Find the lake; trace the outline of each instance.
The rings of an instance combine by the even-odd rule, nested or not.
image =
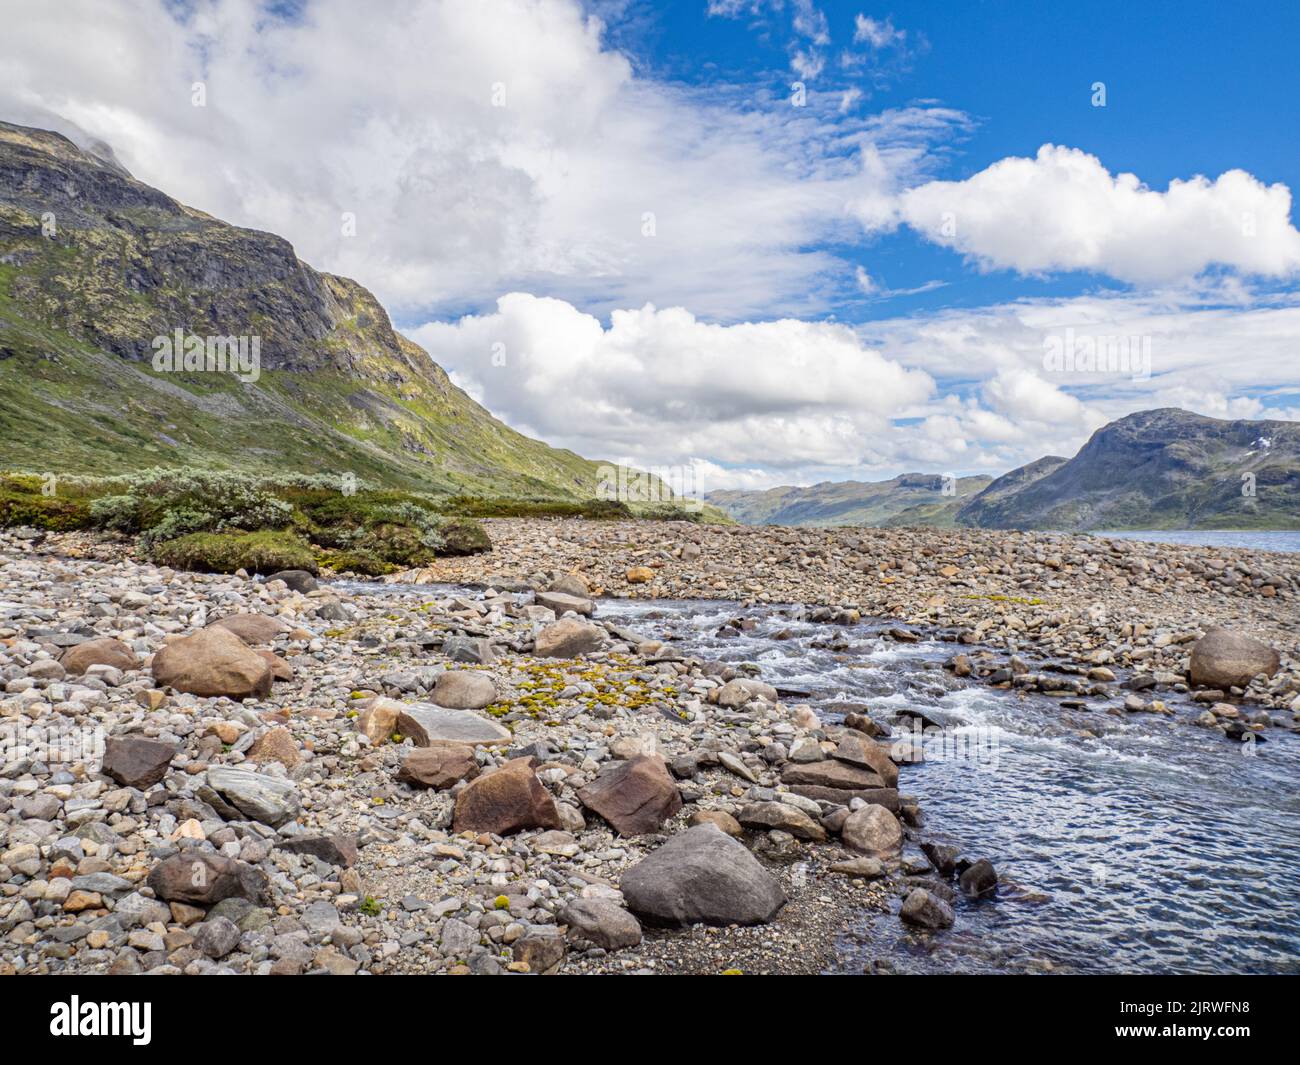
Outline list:
[[[1101,537],[1180,545],[1240,548],[1250,550],[1274,552],[1300,552],[1300,530],[1127,530],[1123,531],[1093,530],[1089,534]]]

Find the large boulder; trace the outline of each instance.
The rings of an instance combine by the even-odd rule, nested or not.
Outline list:
[[[553,610],[558,617],[569,611],[589,617],[594,613],[594,604],[590,599],[560,592],[538,592],[535,597],[537,604]]]
[[[268,644],[289,628],[286,623],[277,618],[262,614],[243,613],[228,616],[212,623],[207,627],[224,629],[236,635],[248,645]]]
[[[787,900],[780,885],[742,844],[712,825],[700,825],[681,832],[624,873],[620,886],[631,911],[661,924],[682,925],[695,923],[752,925],[769,922]]]
[[[292,782],[241,768],[225,766],[209,766],[206,776],[206,785],[198,790],[201,796],[229,819],[253,820],[275,828],[298,816],[301,806],[297,786]]]
[[[856,852],[883,860],[898,856],[902,845],[902,830],[897,818],[884,807],[877,805],[867,805],[851,813],[841,826],[841,834],[844,844]]]
[[[268,894],[268,879],[265,873],[250,864],[220,855],[190,850],[166,859],[157,864],[149,874],[147,883],[159,900],[203,906],[209,906],[228,898],[241,898],[256,904],[263,902]]]
[[[580,621],[574,618],[565,618],[543,627],[536,636],[534,652],[538,657],[571,658],[596,651],[603,647],[606,639],[605,631],[596,625]]]
[[[427,747],[416,748],[408,754],[398,772],[397,780],[416,786],[441,790],[451,787],[460,781],[476,778],[480,771],[471,746],[451,743],[440,743]]]
[[[576,792],[584,806],[598,814],[621,835],[639,835],[656,830],[662,823],[681,809],[682,803],[679,791],[662,758],[656,755],[643,754],[609,766],[593,781]]]
[[[272,671],[270,665],[236,635],[224,628],[209,627],[166,645],[154,655],[151,668],[156,684],[192,694],[207,697],[224,696],[236,699],[267,697],[271,689]]]
[[[122,641],[112,638],[101,638],[88,640],[67,649],[58,660],[68,675],[82,675],[93,665],[105,665],[126,671],[138,669],[141,665],[138,656]]]
[[[416,747],[426,747],[439,742],[449,742],[470,745],[490,745],[508,742],[513,736],[507,728],[468,710],[450,709],[427,703],[403,704],[396,722],[396,733],[411,739]]]
[[[109,737],[105,742],[101,771],[123,786],[146,789],[161,781],[178,750],[174,744],[133,736],[123,737]]]
[[[431,701],[441,707],[466,710],[485,708],[497,699],[496,684],[491,676],[483,672],[464,670],[456,670],[440,673],[430,697]]]
[[[1238,632],[1215,626],[1193,645],[1190,663],[1190,678],[1193,684],[1215,688],[1246,687],[1257,674],[1272,676],[1280,666],[1280,654],[1269,645]]]
[[[533,758],[527,757],[513,759],[497,770],[473,780],[457,796],[454,810],[453,831],[486,832],[502,836],[529,828],[562,828],[562,821],[554,799],[533,771]]]

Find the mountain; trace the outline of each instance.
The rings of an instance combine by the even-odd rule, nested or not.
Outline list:
[[[1048,455],[996,478],[976,477],[960,478],[956,497],[943,497],[939,475],[909,474],[883,482],[831,482],[808,487],[781,487],[760,492],[717,491],[705,498],[745,524],[901,526],[917,525],[1070,530],[1235,528],[1240,529],[1300,529],[1300,423],[1276,421],[1222,421],[1171,408],[1138,412],[1100,428],[1072,460]]]
[[[1003,476],[960,508],[956,518],[960,524],[999,528],[1065,529],[1300,528],[1300,423],[1277,421],[1217,420],[1170,407],[1131,414],[1099,429],[1073,459],[1045,458]]]
[[[955,495],[944,495],[944,478],[939,475],[909,473],[881,482],[825,482],[809,487],[779,487],[763,491],[721,490],[709,493],[703,498],[741,523],[801,526],[833,526],[846,525],[877,526],[901,524],[930,525],[951,525],[958,507],[990,483],[991,478],[983,476],[961,478],[955,481]]]
[[[1002,527],[998,522],[1003,516],[1001,508],[1016,497],[1019,492],[1034,482],[1050,473],[1069,460],[1059,456],[1044,456],[1026,465],[1012,470],[994,480],[973,498],[962,504],[955,515],[957,523],[966,525]],[[1014,501],[1008,509],[1008,514],[1014,514]]]
[[[396,332],[374,296],[350,279],[319,272],[299,260],[283,238],[221,222],[133,179],[106,150],[82,150],[60,134],[0,122],[0,468],[99,475],[157,466],[222,466],[252,473],[339,472],[382,485],[432,491],[588,498],[596,493],[598,464],[527,437],[501,423],[457,387],[425,351]],[[220,355],[228,339],[260,355],[259,374],[176,372],[154,367],[163,340],[177,337],[212,338]]]

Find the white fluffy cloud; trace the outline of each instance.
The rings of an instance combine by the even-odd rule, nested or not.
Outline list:
[[[283,17],[256,0],[200,0],[189,8],[159,0],[65,0],[55,6],[0,0],[0,117],[43,124],[73,124],[109,143],[136,176],[220,218],[286,235],[306,262],[360,279],[398,314],[441,313],[485,305],[512,288],[559,295],[601,312],[620,306],[682,304],[719,319],[825,312],[836,291],[852,284],[851,271],[821,244],[852,234],[845,201],[868,198],[886,175],[857,163],[860,145],[867,144],[895,182],[914,169],[919,144],[963,119],[950,109],[915,108],[866,119],[842,119],[833,108],[793,107],[721,85],[698,89],[637,77],[626,57],[605,45],[602,25],[573,0],[392,0],[381,17],[346,0],[311,0],[296,19]],[[815,8],[797,9],[807,40],[820,39]],[[194,82],[203,82],[207,106],[192,106]],[[344,213],[355,215],[355,236],[344,235]]]
[[[926,373],[906,370],[865,346],[850,327],[788,319],[726,326],[706,323],[680,308],[614,311],[609,328],[564,301],[514,293],[501,298],[493,314],[466,317],[455,323],[431,323],[411,332],[414,338],[454,371],[456,380],[509,421],[583,453],[660,465],[680,464],[696,457],[720,467],[853,467],[876,460],[890,449],[886,443],[891,417],[929,399],[933,384]]]
[[[986,268],[1012,269],[1025,274],[1086,269],[1145,286],[1184,280],[1217,265],[1269,277],[1294,276],[1300,269],[1300,234],[1290,223],[1291,191],[1283,184],[1266,185],[1242,170],[1230,170],[1213,181],[1200,177],[1173,181],[1165,192],[1149,189],[1134,174],[1108,172],[1099,159],[1080,150],[1045,144],[1034,158],[1007,157],[963,181],[932,181],[907,190],[897,198],[897,218],[931,240],[967,255]],[[880,226],[878,215],[863,217],[869,227]]]

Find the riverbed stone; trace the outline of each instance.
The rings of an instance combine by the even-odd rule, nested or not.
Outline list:
[[[578,791],[578,798],[585,807],[600,815],[621,835],[638,835],[656,830],[663,822],[681,809],[682,803],[678,788],[661,756],[644,754],[619,762],[603,771],[595,780]]]
[[[128,671],[140,668],[140,659],[134,651],[120,640],[110,637],[87,640],[65,650],[58,660],[68,675],[81,675],[93,666],[100,665]]]
[[[1276,649],[1241,632],[1224,627],[1210,628],[1193,646],[1188,673],[1193,684],[1214,688],[1246,687],[1256,675],[1273,676],[1279,668],[1280,657]]]
[[[606,642],[606,633],[601,627],[572,618],[564,618],[541,628],[535,639],[534,653],[539,657],[562,658],[572,658],[600,650]]]
[[[429,703],[405,703],[396,723],[396,731],[413,742],[416,746],[425,747],[441,742],[469,745],[494,745],[509,742],[513,736],[508,729],[487,718],[467,710],[445,708]]]
[[[510,761],[496,771],[476,777],[456,797],[453,825],[455,831],[478,831],[503,836],[529,828],[545,828],[558,829],[563,827],[554,799],[538,778],[534,770],[532,758],[518,758]]]
[[[106,740],[102,764],[102,771],[123,786],[145,790],[162,780],[178,751],[178,745],[134,736],[110,737]]]
[[[628,870],[619,884],[630,909],[644,918],[661,924],[680,925],[699,923],[719,925],[734,924],[749,925],[769,922],[786,902],[785,891],[742,844],[710,824],[685,829]]]
[[[266,697],[271,691],[272,673],[270,666],[240,638],[226,629],[209,627],[168,644],[155,654],[151,667],[155,682],[162,686],[203,697],[224,696],[236,699]]]
[[[880,859],[888,859],[897,857],[902,844],[902,829],[896,817],[881,805],[867,805],[851,813],[842,826],[841,835],[844,844],[856,852]]]

